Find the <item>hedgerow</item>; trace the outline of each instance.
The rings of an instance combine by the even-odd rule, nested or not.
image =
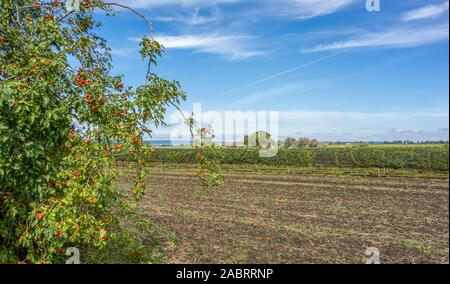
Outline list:
[[[312,166],[355,167],[364,167],[394,168],[396,169],[405,168],[435,170],[440,170],[444,171],[449,169],[448,154],[448,145],[438,145],[434,146],[400,146],[396,147],[388,146],[375,146],[365,147],[359,146],[337,147],[293,149],[280,148],[276,156],[269,158],[263,158],[259,156],[259,150],[255,148],[231,148],[226,147],[222,148],[223,158],[222,160],[224,164],[260,164],[278,166],[301,166],[305,167]],[[196,163],[196,153],[195,149],[162,147],[157,149],[151,159],[152,162],[173,163]]]

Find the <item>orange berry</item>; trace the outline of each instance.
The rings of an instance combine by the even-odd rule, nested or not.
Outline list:
[[[49,21],[54,19],[54,15],[52,14],[47,14],[45,17],[45,19]]]
[[[114,148],[118,150],[122,149],[124,146],[121,144],[117,144],[119,145],[115,145]]]
[[[39,213],[35,216],[40,220],[41,220],[45,218],[45,214],[41,213]]]
[[[88,92],[85,96],[85,99],[88,101],[92,100],[93,96],[90,94]]]
[[[82,6],[86,8],[90,7],[91,3],[87,0],[85,0],[82,2]]]

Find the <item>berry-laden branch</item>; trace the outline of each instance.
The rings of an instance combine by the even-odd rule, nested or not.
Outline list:
[[[145,164],[152,152],[144,146],[143,137],[151,132],[147,125],[162,123],[167,107],[173,104],[178,105],[185,97],[178,82],[167,81],[149,72],[146,84],[133,90],[122,83],[122,76],[111,76],[111,58],[105,41],[94,32],[97,25],[93,17],[94,9],[110,10],[102,1],[83,1],[80,12],[66,12],[61,1],[0,1],[0,104],[0,245],[0,263],[65,263],[64,248],[72,246],[99,253],[113,242],[123,237],[124,231],[120,226],[122,217],[128,216],[133,207],[133,201],[144,193],[147,179]],[[118,156],[127,156],[131,162],[130,183],[118,185],[117,178],[120,174],[116,165]],[[141,54],[153,65],[164,50],[154,41],[145,40]]]

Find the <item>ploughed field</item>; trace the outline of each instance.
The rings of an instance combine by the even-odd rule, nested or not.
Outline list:
[[[436,179],[416,177],[368,177],[309,174],[283,174],[232,172],[227,173],[224,186],[203,191],[192,171],[181,171],[166,169],[154,169],[152,177],[147,182],[148,189],[141,205],[145,216],[172,231],[179,244],[165,243],[166,254],[164,262],[171,263],[363,263],[366,258],[365,251],[369,246],[380,249],[380,259],[382,263],[449,263],[449,192],[448,177]]]

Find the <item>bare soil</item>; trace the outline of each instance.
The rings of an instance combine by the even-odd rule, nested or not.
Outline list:
[[[169,170],[155,170],[147,185],[149,189],[142,203],[142,209],[146,217],[169,228],[180,242],[177,246],[172,243],[165,243],[166,253],[165,262],[170,263],[364,263],[366,250],[369,246],[380,249],[382,263],[449,263],[449,188],[448,179],[402,178],[339,176],[328,175],[227,173],[225,185],[219,188],[203,190],[192,172]]]

